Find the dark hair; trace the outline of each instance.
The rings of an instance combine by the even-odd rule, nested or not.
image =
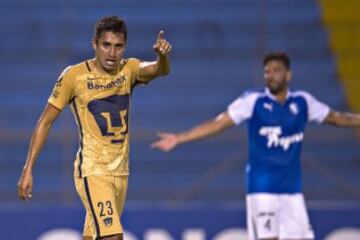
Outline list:
[[[269,61],[273,61],[273,60],[282,62],[287,69],[289,70],[290,68],[290,60],[288,56],[285,52],[271,52],[267,54],[266,54],[263,59],[263,66],[265,66]]]
[[[95,42],[97,42],[100,37],[101,37],[103,33],[109,31],[115,33],[122,33],[126,42],[127,38],[127,30],[125,22],[120,18],[116,16],[107,16],[97,21],[97,22],[95,26],[94,37]]]

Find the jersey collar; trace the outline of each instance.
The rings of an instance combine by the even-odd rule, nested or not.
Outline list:
[[[271,99],[275,101],[277,101],[277,100],[276,96],[272,94],[268,87],[266,87],[265,90],[265,95],[269,97]],[[287,99],[291,96],[292,92],[291,93],[290,89],[287,90],[286,100],[289,100]]]

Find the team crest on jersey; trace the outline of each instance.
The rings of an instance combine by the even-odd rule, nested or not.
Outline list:
[[[105,225],[105,226],[110,227],[112,225],[113,221],[112,217],[108,217],[103,220]]]
[[[273,109],[273,105],[270,103],[266,103],[266,101],[263,105],[264,108],[270,111],[274,110]]]
[[[297,104],[295,103],[291,103],[289,107],[291,112],[295,115],[297,115],[299,113],[299,109]]]

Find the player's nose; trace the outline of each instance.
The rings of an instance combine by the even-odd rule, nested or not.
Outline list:
[[[109,52],[109,57],[114,58],[116,56],[115,52],[115,48],[111,48]]]

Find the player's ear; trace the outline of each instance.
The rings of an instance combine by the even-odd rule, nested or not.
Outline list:
[[[290,70],[288,70],[286,74],[286,78],[288,83],[291,81],[292,75],[292,71]]]
[[[97,40],[93,38],[92,37],[92,41],[91,41],[93,49],[96,51],[97,47]]]

